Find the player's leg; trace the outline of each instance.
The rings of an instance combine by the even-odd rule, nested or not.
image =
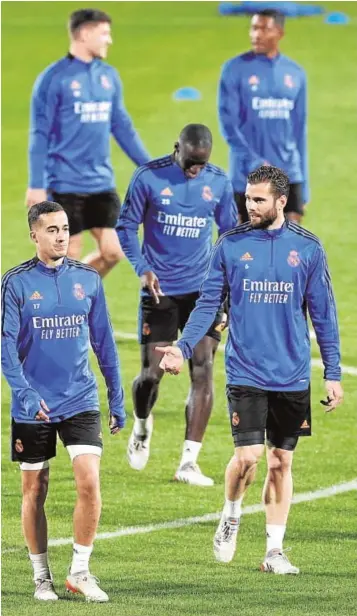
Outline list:
[[[211,414],[213,403],[213,362],[215,353],[219,344],[219,340],[206,335],[195,348],[189,366],[191,385],[185,408],[186,430],[182,456],[179,467],[175,475],[176,480],[194,485],[205,486],[212,486],[214,483],[212,479],[203,475],[197,464],[197,461],[205,431]]]
[[[83,261],[96,269],[102,278],[124,257],[115,228],[120,209],[120,202],[119,197],[115,190],[111,190],[89,196],[86,202],[86,206],[84,214],[85,218],[85,228],[89,229],[97,244],[97,249],[85,257]]]
[[[84,229],[83,213],[85,204],[86,197],[84,195],[80,195],[73,193],[60,193],[52,192],[52,199],[63,207],[67,215],[69,224],[70,236],[68,252],[68,257],[76,260],[80,260],[82,249],[83,240],[82,233]]]
[[[247,489],[254,479],[258,462],[264,451],[265,429],[268,406],[267,392],[256,388],[244,386],[227,386],[227,392],[231,426],[235,447],[234,454],[226,468],[225,481],[225,502],[220,521],[214,539],[214,552],[216,559],[220,562],[230,562],[234,556],[242,509],[242,503]]]
[[[108,598],[107,594],[100,589],[95,578],[89,572],[89,560],[92,552],[101,512],[100,473],[100,462],[102,451],[101,422],[99,411],[81,413],[61,422],[59,429],[60,437],[66,447],[72,462],[77,494],[73,518],[73,537],[74,537],[72,562],[66,582],[66,587],[68,591],[84,595],[88,601],[107,602]]]
[[[246,201],[245,194],[243,193],[235,192],[234,194],[234,198],[237,206],[238,214],[238,218],[239,224],[240,224],[244,223],[249,221],[248,213],[246,207]]]
[[[268,441],[267,456],[267,472],[263,492],[266,514],[266,535],[267,539],[266,556],[261,568],[265,571],[283,574],[296,574],[300,571],[290,563],[283,551],[283,541],[292,500],[293,488],[292,470],[293,454],[300,434],[311,435],[310,406],[310,389],[299,392],[269,392],[269,410],[267,424],[267,437]]]
[[[151,297],[142,297],[139,309],[139,340],[141,344],[141,372],[134,380],[132,387],[132,392],[134,408],[134,426],[128,444],[127,455],[130,466],[136,470],[142,470],[148,462],[150,451],[150,445],[153,428],[153,419],[152,410],[157,399],[159,390],[159,384],[164,373],[159,366],[162,356],[155,350],[155,346],[164,346],[169,345],[177,338],[178,322],[176,303],[168,296],[160,298],[160,304],[156,304]]]
[[[56,428],[47,424],[26,424],[12,422],[12,460],[20,463],[22,482],[22,508],[21,512],[22,528],[34,574],[35,590],[34,598],[41,600],[57,600],[58,597],[54,589],[49,565],[47,548],[48,544],[47,529],[47,521],[45,511],[45,504],[48,490],[49,474],[49,459],[55,455],[56,447]]]
[[[72,259],[76,260],[80,260],[82,251],[83,243],[83,238],[82,233],[78,233],[74,235],[70,235],[68,250],[67,256]]]
[[[304,213],[304,207],[302,191],[302,183],[292,183],[290,185],[288,201],[284,210],[284,213],[289,220],[298,224],[300,224]]]

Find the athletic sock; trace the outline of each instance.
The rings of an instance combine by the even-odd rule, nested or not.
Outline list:
[[[189,440],[185,440],[183,446],[182,456],[180,464],[180,467],[189,462],[195,464],[197,460],[200,450],[202,446],[202,443],[194,441]]]
[[[224,504],[223,514],[228,517],[238,519],[241,517],[242,511],[242,505],[243,497],[242,495],[239,499],[232,501],[228,499],[225,500],[225,506]]]
[[[286,525],[271,524],[267,524],[266,527],[267,551],[267,555],[272,549],[277,549],[282,552],[283,546],[283,541],[286,529]]]
[[[29,553],[29,557],[31,561],[33,567],[34,575],[34,580],[46,580],[51,579],[51,575],[49,567],[48,558],[48,554],[49,553],[45,552],[41,554],[33,554]]]
[[[73,543],[73,555],[71,567],[70,574],[73,575],[77,573],[89,571],[89,559],[93,549],[93,545],[89,546],[84,546],[79,544]]]

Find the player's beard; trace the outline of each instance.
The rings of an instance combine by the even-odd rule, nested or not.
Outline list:
[[[255,214],[259,217],[252,222],[250,214],[249,215],[250,222],[253,228],[258,229],[266,229],[275,222],[278,216],[278,212],[276,206],[276,200],[275,200],[272,208],[263,214],[259,215]]]

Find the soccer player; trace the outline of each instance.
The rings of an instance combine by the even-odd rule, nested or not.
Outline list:
[[[72,462],[77,491],[77,501],[73,517],[74,535],[73,558],[66,584],[67,590],[84,595],[88,601],[108,602],[108,595],[99,588],[95,577],[89,573],[89,561],[100,516],[101,506],[99,471],[102,448],[101,423],[96,379],[89,365],[89,338],[107,385],[111,433],[116,434],[124,425],[125,419],[119,362],[100,278],[97,272],[88,266],[66,258],[69,239],[68,217],[60,204],[46,201],[32,206],[28,213],[31,238],[36,246],[37,256],[8,271],[3,278],[2,291],[2,369],[12,391],[12,460],[20,463],[22,479],[22,526],[34,572],[35,598],[41,600],[57,600],[48,561],[47,548],[47,522],[44,508],[49,482],[49,460],[56,456],[56,439],[58,434],[68,452]]]
[[[284,15],[274,10],[267,9],[257,13],[252,18],[250,30],[252,50],[228,60],[223,67],[219,85],[218,108],[221,131],[229,147],[230,153],[230,171],[240,218],[240,222],[246,222],[248,218],[244,192],[248,173],[265,164],[274,165],[284,170],[289,177],[290,187],[288,200],[285,210],[286,217],[295,222],[300,222],[304,211],[304,206],[309,200],[306,135],[307,131],[306,86],[306,76],[304,71],[298,64],[279,52],[279,43],[284,34]]]
[[[69,220],[70,230],[69,257],[80,259],[82,244],[82,231],[89,230],[97,243],[97,250],[86,257],[83,261],[95,268],[103,278],[123,256],[115,229],[120,203],[115,187],[113,171],[110,159],[110,134],[135,164],[139,165],[147,162],[150,158],[134,128],[131,119],[124,106],[122,85],[116,70],[103,61],[112,42],[111,31],[111,18],[101,10],[81,9],[73,12],[69,19],[70,49],[68,55],[47,67],[36,79],[32,94],[29,154],[29,185],[26,198],[28,207],[47,199],[47,193],[65,209]]]
[[[182,330],[196,302],[208,263],[212,242],[212,224],[215,219],[220,234],[235,226],[237,218],[231,183],[221,169],[209,163],[212,146],[212,134],[206,126],[199,124],[189,124],[182,130],[173,153],[140,167],[132,178],[117,225],[120,242],[127,257],[141,279],[142,293],[139,312],[139,338],[141,345],[141,372],[132,385],[135,414],[135,422],[128,446],[128,460],[133,469],[142,470],[148,461],[153,422],[151,411],[157,399],[159,386],[163,373],[159,366],[160,356],[155,347],[176,340],[178,330]],[[196,463],[213,404],[212,375],[213,360],[221,335],[223,311],[218,307],[201,340],[194,350],[190,362],[191,387],[186,406],[186,432],[181,461],[175,476],[175,480],[202,486],[213,486],[213,480],[203,474]],[[138,228],[141,223],[144,229],[144,240],[141,250],[138,238]]]
[[[234,556],[244,494],[254,478],[258,461],[263,453],[266,433],[268,471],[263,494],[266,511],[267,551],[260,569],[279,574],[299,574],[299,569],[291,564],[283,550],[283,540],[292,498],[292,462],[299,435],[311,435],[310,398],[310,353],[307,314],[308,309],[316,334],[325,370],[324,375],[327,395],[326,410],[331,412],[342,400],[339,339],[336,310],[324,249],[316,236],[284,218],[284,209],[288,200],[289,178],[284,172],[272,166],[263,166],[249,175],[245,195],[250,222],[224,234],[217,242],[212,252],[209,268],[201,290],[201,295],[176,347],[156,349],[165,354],[160,365],[168,372],[177,373],[200,340],[226,293],[230,295],[230,323],[226,354],[227,395],[235,452],[226,469],[225,486],[225,503],[214,541],[214,553],[218,561],[229,562]]]

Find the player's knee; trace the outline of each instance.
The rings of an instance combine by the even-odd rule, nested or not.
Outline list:
[[[269,451],[268,462],[268,470],[273,473],[275,472],[282,473],[288,473],[291,471],[292,463],[292,457],[291,452],[287,451],[279,450]]]
[[[241,449],[235,457],[236,464],[239,474],[244,475],[256,467],[263,453],[263,447],[256,446],[254,447],[245,447]]]
[[[92,474],[93,473],[89,473],[78,479],[77,477],[77,491],[80,498],[89,502],[100,502],[101,497],[100,490],[99,477]]]
[[[24,479],[22,488],[23,498],[27,500],[30,500],[38,505],[44,504],[47,496],[48,489],[49,475],[47,474],[39,474],[35,479],[28,477]]]
[[[105,262],[107,266],[112,268],[117,264],[124,258],[124,254],[119,244],[116,246],[110,246],[106,248],[101,250],[101,255]]]
[[[148,368],[143,370],[141,377],[141,384],[144,389],[151,390],[157,388],[163,375],[159,373],[159,371],[154,368]]]
[[[191,378],[192,380],[192,384],[197,386],[204,387],[208,392],[212,392],[212,360],[206,358],[199,363],[195,363],[192,368]]]

